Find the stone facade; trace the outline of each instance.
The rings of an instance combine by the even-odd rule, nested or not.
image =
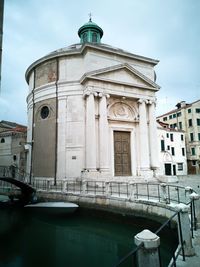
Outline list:
[[[159,86],[154,82],[155,74],[154,67],[159,61],[140,56],[106,45],[98,43],[82,43],[55,51],[32,64],[26,72],[26,78],[29,85],[29,94],[27,98],[28,108],[28,142],[33,142],[33,146],[29,146],[29,155],[27,168],[35,178],[44,177],[55,179],[114,179],[123,181],[135,177],[146,179],[151,179],[159,166],[157,144],[153,138],[157,135],[155,111],[155,93],[159,90]]]
[[[26,130],[26,126],[21,125],[14,123],[6,121],[1,121],[0,124],[0,174],[3,175],[5,171],[5,170],[8,166],[8,168],[15,167],[16,171],[21,171],[19,172],[23,173],[26,171],[26,151],[24,146],[26,143],[26,137],[27,139]]]
[[[181,102],[176,105],[177,109],[171,111],[158,117],[158,120],[162,122],[167,123],[172,129],[174,128],[185,131],[186,148],[187,154],[188,174],[199,174],[200,172],[200,100],[195,101],[195,102],[188,104],[184,101]]]
[[[161,123],[157,123],[158,129],[158,144],[159,150],[160,174],[159,179],[166,182],[173,182],[177,181],[177,176],[182,175],[187,175],[187,159],[186,155],[185,136],[185,132],[181,130],[169,128],[167,124]]]

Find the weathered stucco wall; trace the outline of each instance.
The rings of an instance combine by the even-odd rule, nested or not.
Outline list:
[[[33,175],[40,177],[55,177],[56,148],[56,99],[47,99],[49,100],[39,102],[35,104],[34,125],[34,131],[33,129],[34,136],[34,140],[38,140],[33,144]],[[49,107],[49,115],[44,120],[41,116],[41,111],[44,106]]]

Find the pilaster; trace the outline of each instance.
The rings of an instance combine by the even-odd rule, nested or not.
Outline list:
[[[95,106],[94,93],[89,91],[88,90],[85,94],[86,100],[86,167],[87,171],[96,171],[96,139],[95,120]]]
[[[152,171],[150,169],[149,149],[148,127],[147,124],[147,114],[146,105],[148,102],[148,100],[144,99],[140,99],[138,100],[139,108],[139,131],[140,151],[140,175],[143,176],[145,177],[143,178],[151,178],[153,175]]]
[[[158,152],[157,135],[157,129],[156,120],[155,109],[156,101],[154,100],[150,100],[148,101],[149,113],[149,137],[150,155],[150,167],[155,171],[159,166]]]
[[[67,98],[65,97],[63,97],[58,99],[58,136],[57,155],[57,177],[60,179],[64,179],[66,176],[66,118],[67,113],[66,115]]]
[[[100,163],[100,171],[103,172],[109,172],[109,153],[108,146],[109,148],[108,141],[109,131],[107,115],[107,98],[111,97],[110,96],[106,94],[100,93],[98,95],[100,99],[99,102],[99,143]]]

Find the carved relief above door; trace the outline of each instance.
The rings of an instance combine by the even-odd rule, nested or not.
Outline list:
[[[124,102],[120,101],[119,101],[111,104],[108,108],[108,115],[109,119],[115,120],[128,121],[133,122],[138,120],[138,115],[136,109],[132,106]]]

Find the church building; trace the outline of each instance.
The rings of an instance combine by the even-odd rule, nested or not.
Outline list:
[[[103,30],[90,19],[88,23],[84,24],[78,31],[79,43],[55,51],[37,60],[26,70],[26,79],[29,86],[29,93],[27,98],[28,116],[28,125],[27,142],[29,146],[27,171],[32,179],[49,178],[56,180],[63,179],[78,179],[124,181],[130,181],[134,179],[149,180],[156,176],[159,166],[159,161],[155,110],[156,94],[160,87],[155,83],[156,77],[154,67],[158,64],[158,60],[136,55],[118,48],[102,43]]]

